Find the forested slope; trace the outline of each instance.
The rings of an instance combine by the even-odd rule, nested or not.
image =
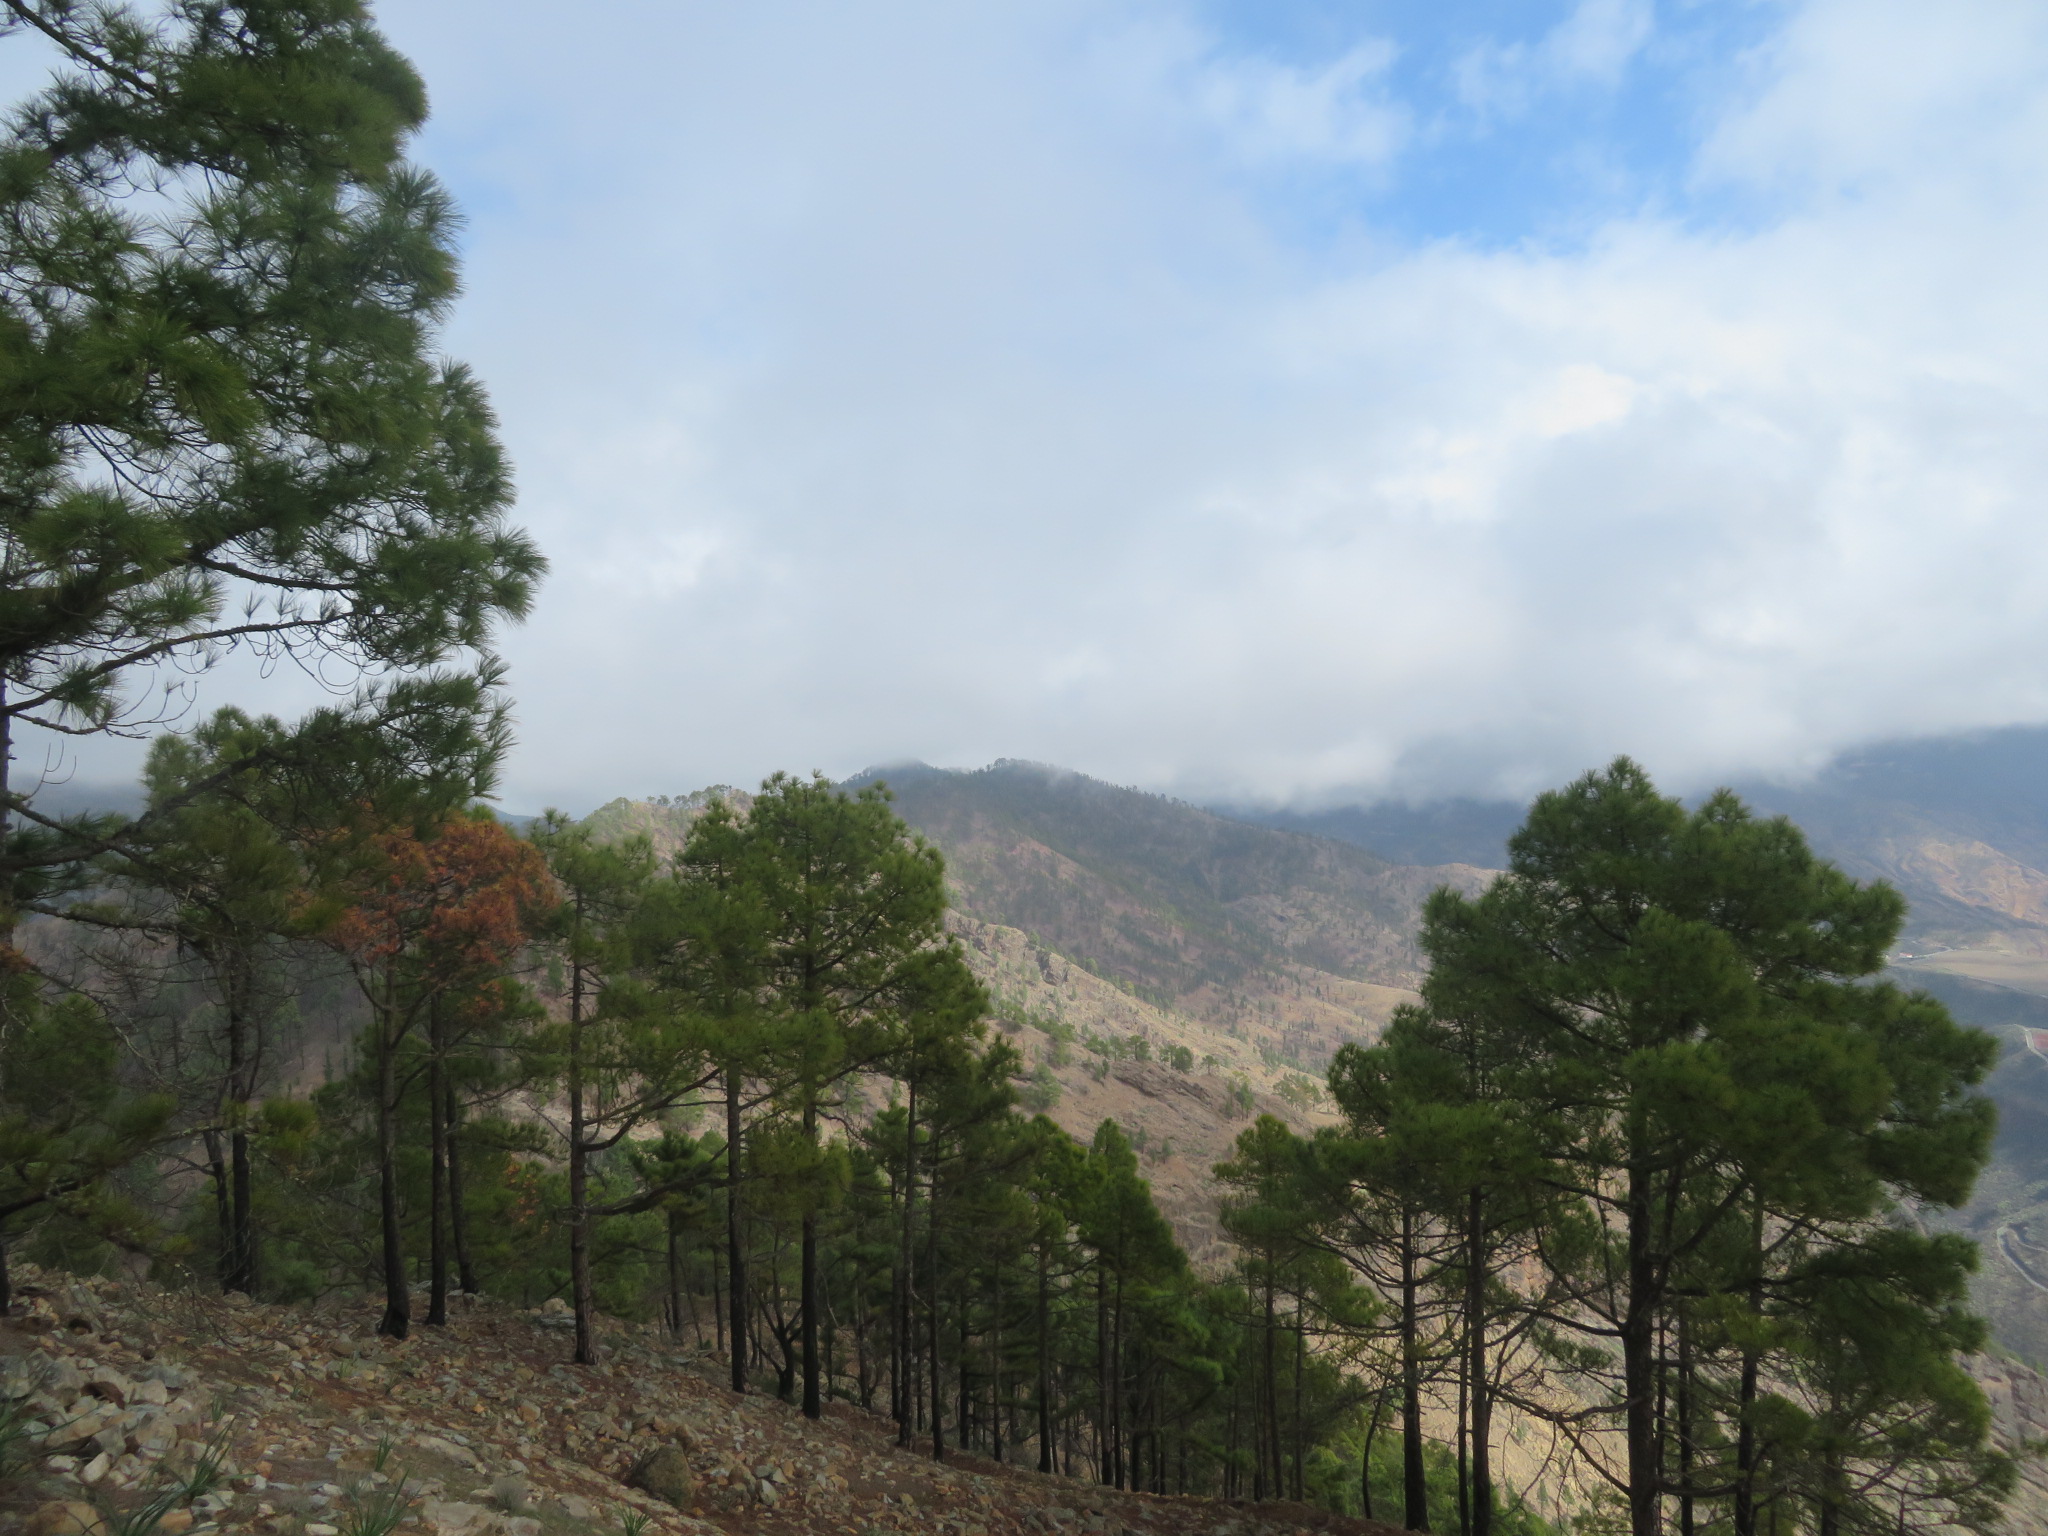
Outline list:
[[[885,782],[899,814],[944,853],[954,906],[949,919],[1031,1073],[1025,1097],[1084,1140],[1108,1117],[1132,1133],[1162,1207],[1198,1264],[1224,1262],[1211,1169],[1258,1112],[1309,1124],[1325,1108],[1321,1076],[1339,1045],[1372,1038],[1420,977],[1415,933],[1422,897],[1441,884],[1476,891],[1490,873],[1467,865],[1403,866],[1329,838],[1248,825],[1187,804],[1044,765],[1005,761],[971,773],[906,765],[862,773],[850,783]],[[605,838],[646,835],[663,854],[679,848],[689,825],[715,795],[744,808],[751,796],[722,786],[648,800],[613,800],[585,820]]]

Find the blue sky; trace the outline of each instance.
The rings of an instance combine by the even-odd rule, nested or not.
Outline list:
[[[1608,219],[1653,210],[1696,225],[1748,219],[1756,212],[1691,183],[1692,160],[1719,107],[1750,83],[1753,52],[1768,41],[1784,10],[1771,0],[1655,5],[1644,0],[1564,7],[1554,3],[1332,4],[1314,0],[1208,6],[1218,48],[1313,71],[1364,46],[1384,50],[1385,62],[1369,86],[1399,117],[1398,149],[1385,166],[1282,177],[1271,190],[1274,211],[1304,241],[1366,231],[1405,241],[1451,240],[1479,245],[1568,247],[1589,237]]]
[[[1465,4],[1315,0],[623,0],[573,13],[533,0],[387,0],[379,18],[426,76],[437,112],[417,151],[467,208],[467,291],[446,340],[490,382],[552,577],[530,624],[506,636],[522,732],[504,794],[519,809],[905,759],[964,765],[1024,756],[1188,795],[1303,799],[1529,791],[1628,750],[1680,788],[1756,772],[1796,775],[1861,741],[2048,719],[2048,302],[2048,7],[2007,0],[1561,0]]]

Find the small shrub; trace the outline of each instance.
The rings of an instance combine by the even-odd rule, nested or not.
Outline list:
[[[406,1481],[402,1478],[379,1488],[358,1483],[345,1494],[345,1505],[338,1522],[342,1536],[387,1536],[408,1518],[415,1499]]]

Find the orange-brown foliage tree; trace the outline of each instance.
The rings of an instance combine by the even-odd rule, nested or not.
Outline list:
[[[427,1072],[434,1170],[431,1230],[435,1284],[430,1322],[445,1320],[446,1058],[452,1028],[500,1013],[509,1005],[505,985],[535,926],[556,905],[556,893],[540,853],[482,810],[452,815],[423,835],[409,826],[388,827],[367,837],[341,879],[341,907],[324,936],[347,960],[372,1012],[366,1036],[377,1130],[385,1312],[378,1331],[403,1338],[412,1326],[409,1284],[400,1228],[397,1171],[399,1107],[418,1072]],[[402,1049],[424,1026],[428,1049],[402,1072]]]

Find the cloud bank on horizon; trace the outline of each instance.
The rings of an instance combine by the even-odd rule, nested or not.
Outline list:
[[[2048,9],[2018,0],[1552,0],[1552,4],[1154,0],[625,2],[576,15],[529,0],[385,0],[380,20],[429,79],[437,116],[420,150],[468,210],[468,289],[449,340],[491,382],[552,575],[532,623],[507,639],[522,726],[506,802],[572,805],[794,769],[1031,757],[1197,797],[1522,792],[1628,750],[1680,786],[1735,772],[1795,772],[1869,739],[2048,718],[2048,302]]]

